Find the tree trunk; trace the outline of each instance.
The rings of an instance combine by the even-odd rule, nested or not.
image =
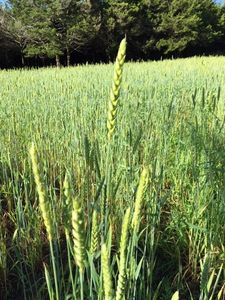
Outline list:
[[[21,54],[21,62],[23,68],[25,64],[25,62],[23,54]]]
[[[5,54],[5,65],[7,69],[9,66],[8,52],[6,50],[4,54]]]
[[[70,65],[70,53],[68,48],[66,49],[67,57],[67,67],[71,66]]]
[[[45,57],[41,57],[42,65],[44,68],[45,66]]]
[[[60,64],[60,60],[59,55],[56,55],[56,66],[58,69],[61,65]]]

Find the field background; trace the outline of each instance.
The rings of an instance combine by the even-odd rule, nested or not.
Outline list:
[[[133,205],[142,167],[149,166],[150,176],[144,199],[138,244],[132,267],[138,275],[132,285],[127,284],[126,299],[152,299],[159,285],[158,299],[169,299],[177,289],[183,299],[202,299],[217,299],[206,294],[205,284],[213,271],[213,285],[220,269],[220,276],[215,285],[215,293],[221,289],[224,281],[224,270],[220,268],[225,259],[224,249],[225,241],[225,101],[225,57],[208,57],[140,63],[129,63],[125,64],[111,157],[112,167],[110,213],[113,281],[117,278],[116,263],[119,248],[121,225],[126,208]],[[57,248],[60,253],[60,292],[69,300],[72,288],[68,274],[66,244],[64,230],[63,208],[65,204],[63,185],[66,172],[70,174],[73,189],[76,196],[81,202],[84,215],[86,243],[90,242],[91,222],[93,207],[100,211],[100,203],[104,193],[100,189],[105,172],[107,145],[107,132],[106,127],[107,107],[113,72],[113,65],[87,65],[73,68],[5,71],[0,72],[0,208],[0,287],[2,299],[48,299],[43,262],[49,267],[50,278],[52,274],[49,259],[50,255],[44,226],[38,205],[38,200],[28,151],[32,142],[36,143],[42,175],[48,193],[57,234]],[[87,276],[84,291],[87,300],[101,298],[101,278],[94,280]],[[75,279],[75,289],[79,295],[79,281]],[[99,262],[97,256],[95,268],[98,274]],[[96,283],[89,288],[92,281]]]

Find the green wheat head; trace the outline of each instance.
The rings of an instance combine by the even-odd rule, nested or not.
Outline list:
[[[93,255],[97,252],[98,248],[99,237],[98,234],[99,236],[98,221],[98,216],[96,210],[93,211],[92,219],[92,223],[91,240],[91,244],[90,251],[91,255]]]
[[[81,272],[83,272],[85,267],[86,253],[85,248],[84,227],[84,220],[81,206],[77,199],[76,198],[73,202],[72,219],[72,232],[74,247],[74,253],[75,261]]]
[[[179,291],[176,291],[173,295],[171,299],[172,300],[179,300]]]
[[[64,213],[64,217],[65,231],[67,238],[69,234],[69,230],[71,219],[72,201],[73,198],[71,190],[70,182],[68,174],[66,172],[65,178],[63,183],[63,187],[65,198]]]
[[[103,277],[103,283],[105,298],[103,299],[107,300],[111,300],[113,299],[113,295],[112,282],[110,269],[109,264],[109,260],[108,253],[107,249],[106,244],[103,244],[101,250],[101,265]]]
[[[119,275],[117,287],[116,292],[116,300],[122,300],[124,295],[126,276],[126,251],[128,239],[129,226],[130,220],[130,208],[128,208],[125,214],[125,216],[123,222],[121,235],[120,248],[120,256],[119,271]]]
[[[70,182],[68,173],[67,172],[64,179],[63,186],[64,194],[66,198],[66,204],[68,207],[71,206],[71,200],[72,196]]]
[[[141,211],[143,203],[143,198],[145,190],[147,185],[148,179],[148,170],[145,166],[141,174],[137,191],[136,195],[134,212],[132,220],[132,227],[135,233],[137,233],[141,217]]]
[[[108,132],[108,140],[111,140],[112,137],[115,129],[115,122],[119,96],[121,83],[122,79],[122,75],[123,67],[125,59],[126,51],[126,38],[124,38],[121,42],[119,48],[115,64],[114,75],[112,88],[110,94],[110,98],[108,106],[107,126]]]
[[[53,237],[53,227],[50,210],[49,204],[48,204],[45,190],[42,182],[41,179],[38,162],[37,157],[37,152],[36,148],[34,144],[33,143],[29,151],[31,159],[33,172],[37,190],[39,198],[39,205],[44,222],[46,229],[49,241],[52,241]]]

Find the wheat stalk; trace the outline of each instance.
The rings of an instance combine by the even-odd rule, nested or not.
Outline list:
[[[126,51],[126,37],[121,42],[119,47],[117,56],[115,64],[113,82],[108,105],[107,121],[108,137],[108,144],[106,156],[106,172],[105,185],[107,189],[107,197],[102,199],[101,206],[101,215],[102,231],[103,233],[106,226],[107,220],[105,219],[108,206],[109,206],[110,192],[110,187],[111,167],[110,160],[111,144],[110,142],[113,136],[115,129],[115,124],[118,101],[120,89],[122,78],[122,74]]]
[[[122,79],[122,75],[123,67],[125,59],[126,51],[126,38],[124,38],[121,42],[119,48],[115,64],[114,74],[112,88],[110,94],[110,98],[108,106],[107,126],[108,132],[108,140],[111,140],[112,136],[115,129],[115,122],[119,96],[121,83]]]
[[[46,229],[49,241],[52,241],[53,237],[53,227],[50,210],[49,204],[47,203],[47,199],[45,190],[42,182],[41,179],[38,162],[37,157],[37,151],[35,146],[33,142],[32,145],[29,151],[31,159],[33,172],[37,190],[39,198],[39,205],[44,222]]]
[[[129,207],[126,211],[122,226],[121,238],[120,245],[120,256],[119,271],[119,275],[117,287],[116,292],[116,300],[122,300],[124,295],[125,284],[126,276],[126,252],[128,236],[129,227],[130,219],[130,209]]]

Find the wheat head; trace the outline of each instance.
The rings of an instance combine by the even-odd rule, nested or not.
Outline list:
[[[41,179],[38,162],[37,155],[37,151],[35,146],[33,142],[32,145],[29,151],[31,159],[32,164],[32,168],[36,185],[37,190],[39,198],[39,205],[44,222],[46,229],[49,241],[52,241],[53,237],[53,227],[50,210],[49,204],[47,203],[47,199],[45,190],[42,182]]]
[[[99,242],[98,237],[99,239],[98,235],[99,231],[98,226],[98,217],[97,212],[95,209],[93,212],[92,219],[92,223],[91,240],[91,244],[90,251],[91,255],[94,255],[98,249],[98,240]]]
[[[148,179],[148,169],[145,167],[144,167],[141,174],[137,191],[136,196],[135,203],[134,212],[132,220],[132,227],[135,233],[137,233],[140,221],[141,215],[141,211],[143,203],[143,198],[145,190],[147,185]]]
[[[109,265],[109,261],[107,248],[105,242],[103,245],[102,243],[101,254],[101,265],[103,277],[103,283],[105,298],[103,299],[107,300],[111,300],[113,299],[113,295],[112,282],[110,269]]]
[[[82,209],[80,204],[77,199],[74,199],[73,203],[72,216],[72,234],[74,246],[74,253],[75,261],[81,272],[83,272],[85,268],[86,254],[85,244],[84,231],[84,221],[82,213]]]
[[[121,83],[122,79],[122,75],[123,67],[125,59],[126,51],[126,38],[124,38],[121,42],[119,48],[115,64],[114,74],[112,88],[110,94],[110,98],[108,106],[107,126],[108,132],[108,140],[111,140],[112,137],[115,129],[115,122],[119,96]]]

